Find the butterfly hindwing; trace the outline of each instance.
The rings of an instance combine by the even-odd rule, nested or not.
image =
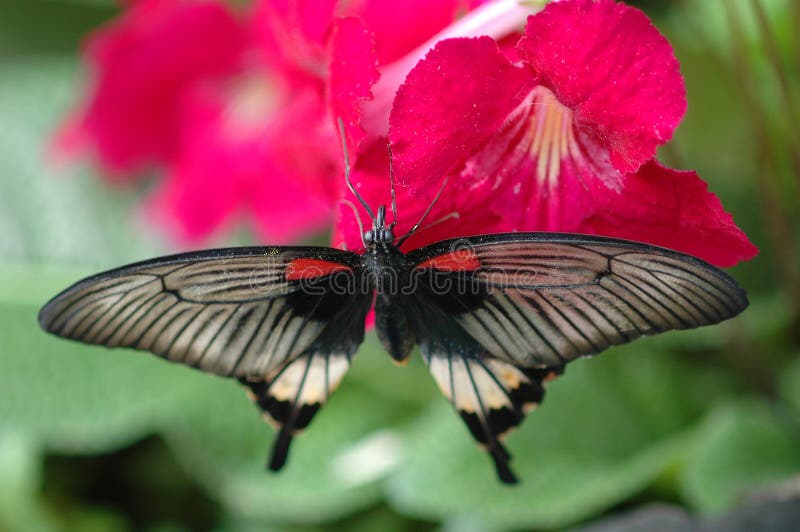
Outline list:
[[[323,331],[310,347],[301,354],[267,373],[263,379],[240,378],[241,382],[251,390],[253,399],[267,417],[279,430],[269,464],[270,469],[278,470],[285,464],[290,440],[297,432],[305,428],[328,397],[336,388],[349,368],[351,359],[364,338],[364,322],[372,300],[371,294],[366,293],[358,296],[342,307],[329,319]]]
[[[176,255],[126,266],[82,280],[52,299],[39,314],[40,325],[50,333],[92,344],[148,350],[164,358],[224,376],[237,378],[252,391],[255,401],[279,430],[270,466],[275,470],[284,464],[292,434],[305,427],[344,375],[364,333],[364,321],[373,295],[361,278],[361,267],[356,254],[328,248],[232,248]]]
[[[449,399],[477,441],[492,457],[499,477],[505,483],[515,483],[516,479],[509,465],[511,456],[502,444],[505,435],[521,423],[528,412],[543,400],[545,383],[563,372],[563,365],[546,368],[522,368],[496,358],[483,346],[468,334],[449,312],[432,303],[432,294],[428,287],[419,286],[413,297],[406,297],[404,305],[422,356],[442,393]]]
[[[744,293],[729,275],[698,259],[677,252],[632,242],[593,236],[538,233],[515,233],[474,237],[440,242],[408,253],[415,296],[406,299],[407,313],[412,317],[414,333],[423,356],[443,393],[451,400],[475,438],[491,453],[502,481],[514,481],[508,465],[509,456],[500,443],[503,434],[521,422],[527,409],[543,400],[544,383],[562,372],[567,362],[646,335],[674,329],[685,329],[720,322],[741,312],[748,304]]]

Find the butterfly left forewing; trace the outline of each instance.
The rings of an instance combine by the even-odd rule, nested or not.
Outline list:
[[[275,470],[284,463],[292,435],[306,426],[342,378],[364,334],[364,321],[373,297],[370,290],[362,281],[363,272],[356,254],[328,248],[271,248],[234,248],[188,253],[145,261],[102,273],[80,281],[51,300],[38,315],[41,328],[56,335],[92,344],[147,350],[167,359],[222,376],[237,378],[251,390],[255,401],[279,431],[270,465]]]

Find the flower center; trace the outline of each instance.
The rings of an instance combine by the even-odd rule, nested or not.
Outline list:
[[[268,118],[275,110],[277,103],[277,95],[271,86],[270,81],[266,76],[258,75],[248,75],[240,79],[232,89],[225,111],[225,122],[227,131],[235,138],[239,136],[247,136],[261,128],[268,122]]]
[[[575,159],[581,157],[580,150],[576,141],[573,125],[573,111],[559,102],[553,92],[542,86],[537,86],[530,95],[532,112],[529,116],[530,126],[527,133],[529,143],[529,153],[532,159],[536,159],[536,177],[539,184],[551,191],[556,186],[561,169],[562,160],[571,157]]]

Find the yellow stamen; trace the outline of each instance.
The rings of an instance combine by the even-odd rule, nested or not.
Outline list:
[[[530,116],[529,135],[533,135],[530,145],[529,152],[532,157],[536,159],[536,173],[537,181],[551,191],[556,186],[563,159],[578,154],[573,126],[573,114],[572,110],[560,103],[549,89],[539,85],[532,91],[530,99],[533,110]]]

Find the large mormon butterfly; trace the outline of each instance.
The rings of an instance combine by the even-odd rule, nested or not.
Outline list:
[[[172,255],[125,266],[81,280],[49,301],[38,315],[41,327],[50,333],[91,344],[147,350],[170,360],[241,381],[278,431],[268,468],[278,471],[285,463],[292,436],[305,428],[342,379],[364,335],[366,316],[374,303],[377,335],[394,361],[404,362],[416,344],[442,392],[447,396],[481,446],[491,455],[502,482],[516,482],[502,440],[543,397],[545,383],[562,373],[567,362],[646,335],[717,323],[739,314],[748,304],[744,291],[726,273],[692,256],[642,243],[595,236],[551,233],[494,234],[442,241],[404,254],[399,248],[422,221],[403,237],[395,239],[396,205],[392,202],[394,220],[387,226],[384,205],[374,214],[352,185],[346,163],[345,181],[372,218],[372,230],[363,231],[364,253],[322,247],[249,247],[220,249]]]

